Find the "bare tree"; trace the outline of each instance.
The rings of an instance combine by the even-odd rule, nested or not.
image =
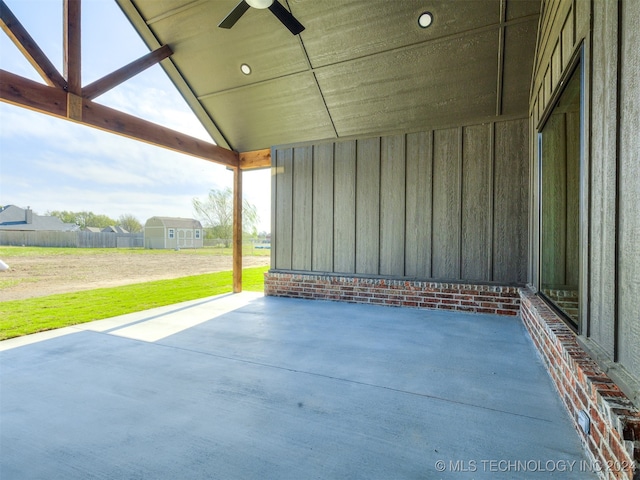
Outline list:
[[[131,233],[137,233],[142,231],[142,224],[134,215],[130,214],[124,214],[119,217],[118,221],[118,225],[124,229]]]
[[[233,190],[229,187],[222,189],[212,189],[205,199],[194,198],[192,202],[196,215],[202,222],[209,231],[211,237],[229,240],[233,237]],[[257,227],[259,220],[256,206],[245,200],[243,202],[243,231],[248,234],[253,235],[257,235]]]

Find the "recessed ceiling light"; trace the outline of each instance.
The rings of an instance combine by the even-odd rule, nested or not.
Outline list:
[[[433,20],[433,15],[429,12],[425,12],[420,15],[418,19],[418,23],[421,28],[427,28],[432,24]]]
[[[244,64],[241,64],[240,68],[243,74],[247,75],[251,74],[251,68],[248,64],[242,63]]]

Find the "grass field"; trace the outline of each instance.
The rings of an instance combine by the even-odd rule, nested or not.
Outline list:
[[[232,269],[232,256],[217,248],[166,250],[99,248],[61,248],[2,246],[0,250],[0,257],[11,269],[0,272],[0,302],[19,300],[103,288],[107,288],[228,271]],[[255,249],[260,254],[252,255],[243,255],[243,268],[261,267],[270,263],[269,250]]]
[[[0,302],[0,340],[116,316],[152,308],[225,293],[232,292],[232,271],[183,277],[176,279],[148,282],[111,288],[105,288],[12,301]],[[269,267],[257,267],[243,270],[243,289],[249,291],[263,291],[264,283],[264,274]],[[65,255],[64,250],[95,252],[95,249],[52,249],[51,254]],[[43,255],[43,249],[36,247],[34,255]],[[162,254],[160,250],[149,250],[150,254]],[[104,249],[113,252],[119,249]],[[195,256],[199,250],[194,250]]]
[[[139,255],[170,256],[174,254],[174,250],[168,249],[121,248],[68,248],[46,247],[10,247],[2,246],[0,249],[0,258],[5,260],[16,257],[47,256],[90,256],[98,254],[106,254],[116,256],[126,255],[134,252]],[[219,247],[206,247],[197,249],[184,249],[180,250],[181,254],[196,256],[221,255],[232,256],[232,249]],[[243,246],[243,256],[270,256],[270,250],[266,249],[257,249],[251,244],[247,244]]]

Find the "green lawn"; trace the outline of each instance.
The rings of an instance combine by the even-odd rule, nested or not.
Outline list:
[[[232,271],[185,277],[177,279],[156,281],[111,288],[106,288],[21,300],[0,302],[0,340],[116,316],[152,308],[225,293],[232,292]],[[264,274],[269,267],[243,269],[243,289],[247,291],[264,291]],[[36,246],[34,255],[42,255],[42,248]],[[163,252],[160,250],[152,250],[149,252]],[[21,248],[22,256],[26,251]],[[85,249],[94,252],[96,249]],[[103,249],[111,251],[119,249]]]

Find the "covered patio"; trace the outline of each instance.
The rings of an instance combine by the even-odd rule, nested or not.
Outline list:
[[[240,294],[81,326],[48,335],[2,343],[2,473],[11,478],[153,477],[160,478],[577,478],[638,479],[640,461],[640,215],[640,165],[639,2],[592,0],[287,1],[115,0],[151,53],[89,85],[81,83],[80,0],[64,0],[65,73],[58,73],[2,0],[1,25],[43,77],[46,86],[0,70],[0,100],[223,164],[234,171],[234,292],[241,292],[242,172],[254,168],[272,168],[271,267],[265,278],[265,297]],[[93,99],[154,63],[159,62],[216,144],[204,142],[104,107]],[[282,16],[302,23],[304,30],[288,27]],[[391,308],[373,303],[421,308]]]
[[[519,318],[513,317],[269,297],[251,292],[199,300],[7,341],[0,343],[2,372],[0,468],[3,478],[87,479],[94,478],[214,479],[389,478],[553,478],[576,479],[597,478],[581,447],[579,439]]]

